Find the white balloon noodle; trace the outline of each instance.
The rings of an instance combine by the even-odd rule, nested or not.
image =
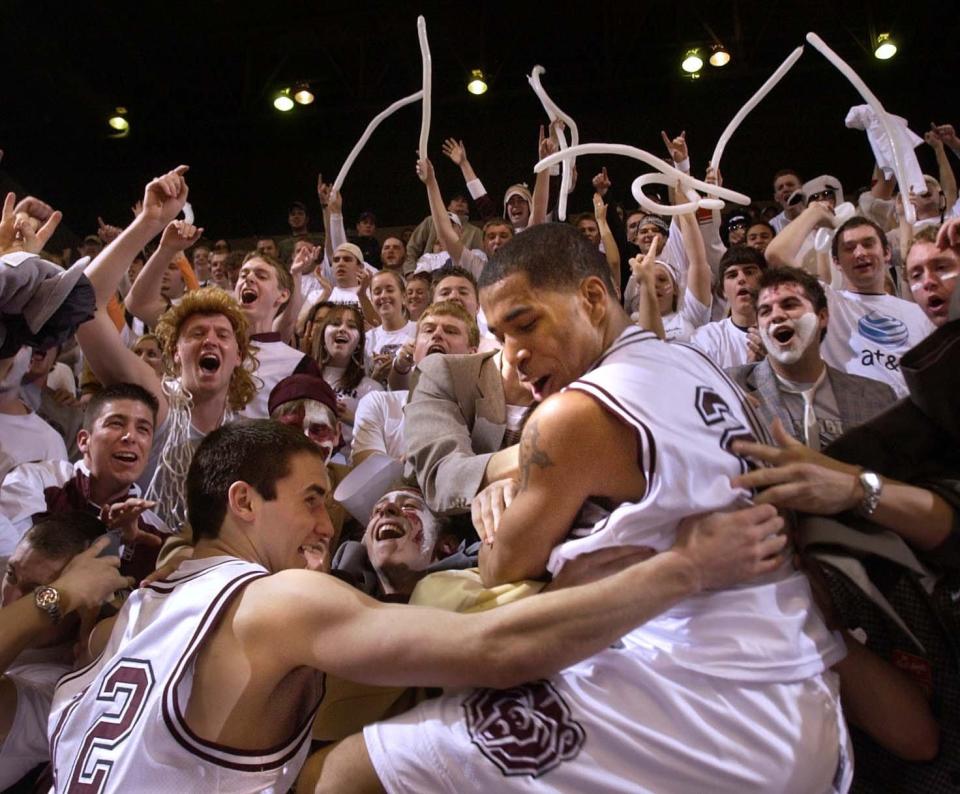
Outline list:
[[[528,81],[541,103],[551,122],[561,121],[570,129],[571,139],[570,147],[568,147],[564,130],[557,130],[558,143],[561,152],[566,152],[571,147],[579,146],[579,135],[578,128],[572,117],[562,111],[548,95],[542,85],[540,75],[546,72],[543,66],[536,65],[528,77]],[[567,196],[573,190],[572,179],[576,156],[562,158],[563,167],[561,181],[561,186],[557,209],[558,220],[562,221],[566,220]]]
[[[803,47],[799,46],[787,57],[773,74],[741,108],[727,126],[719,138],[709,164],[715,169],[719,169],[722,155],[725,147],[734,132],[746,117],[765,97],[790,69],[803,53]]]
[[[904,199],[902,203],[906,221],[912,225],[917,220],[913,203],[904,198],[909,195],[909,186],[904,165],[904,159],[901,142],[890,124],[887,113],[878,99],[854,70],[829,47],[817,34],[811,32],[806,35],[806,40],[826,57],[854,87],[875,112],[883,127],[890,142],[894,157],[894,168],[901,195]]]
[[[417,20],[418,35],[422,61],[422,117],[419,144],[419,157],[424,160],[427,156],[427,148],[431,118],[432,76],[432,62],[424,17],[420,15]]]
[[[640,176],[633,182],[632,193],[642,208],[649,212],[664,215],[675,215],[691,213],[700,208],[713,209],[724,206],[722,199],[747,206],[751,200],[748,196],[717,185],[713,185],[694,178],[647,151],[629,145],[604,143],[588,143],[570,147],[564,151],[557,152],[539,161],[533,169],[538,173],[567,158],[593,154],[610,154],[632,158],[648,164],[659,172]],[[676,186],[678,182],[689,203],[674,206],[661,204],[650,199],[643,193],[643,185],[654,183]],[[698,193],[702,193],[716,198],[701,198]]]
[[[422,120],[418,151],[420,158],[426,158],[431,116],[432,63],[427,36],[425,18],[419,15],[417,22],[418,34],[422,60],[422,89],[393,103],[371,120],[364,132],[352,149],[343,164],[331,188],[338,192],[355,160],[381,122],[401,108],[412,103],[422,100]]]
[[[400,108],[418,101],[422,98],[423,94],[422,90],[393,103],[374,118],[368,125],[366,129],[344,162],[333,184],[333,190],[339,191],[347,175],[355,160],[368,141],[374,131],[381,122]]]

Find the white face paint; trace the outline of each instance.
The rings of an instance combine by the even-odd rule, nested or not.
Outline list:
[[[303,427],[305,434],[319,447],[323,450],[325,464],[329,461],[340,442],[340,433],[338,421],[329,407],[314,400],[306,400],[305,405]]]
[[[812,312],[807,312],[795,320],[788,319],[776,325],[770,324],[760,328],[759,332],[768,355],[781,364],[788,365],[796,363],[803,355],[810,345],[816,341],[819,333],[819,323],[817,315]],[[794,333],[787,343],[779,342],[775,337],[775,332],[783,328],[792,328]]]

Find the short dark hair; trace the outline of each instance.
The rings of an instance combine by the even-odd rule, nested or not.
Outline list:
[[[817,313],[828,307],[826,294],[819,280],[803,269],[789,266],[770,268],[762,273],[759,282],[758,293],[764,289],[785,284],[796,284],[802,289],[806,297],[813,305],[814,309]]]
[[[90,513],[80,510],[71,510],[62,512],[42,513],[34,516],[32,527],[25,533],[22,542],[27,542],[36,551],[51,560],[59,560],[70,559],[86,549],[93,541],[107,532],[106,525]]]
[[[412,281],[421,281],[425,282],[427,287],[432,287],[432,278],[430,273],[426,271],[417,271],[410,274],[405,277],[405,282],[408,286]]]
[[[730,267],[736,265],[755,265],[762,270],[767,270],[767,263],[762,253],[751,247],[744,245],[736,245],[728,249],[721,259],[718,266],[718,290],[722,290],[722,284],[726,270]]]
[[[448,261],[440,268],[432,272],[431,279],[431,293],[435,290],[440,281],[446,278],[455,276],[468,280],[473,286],[475,294],[478,293],[478,287],[477,280],[473,274],[468,270],[452,263],[452,261]]]
[[[290,460],[295,454],[308,453],[323,459],[323,451],[300,431],[272,420],[260,419],[226,424],[206,436],[197,449],[188,471],[186,487],[188,516],[195,538],[217,538],[226,515],[229,487],[238,480],[250,484],[267,502],[276,498],[276,482],[290,474]]]
[[[108,401],[127,400],[141,402],[150,409],[155,426],[159,405],[157,398],[150,391],[137,384],[120,382],[102,388],[93,395],[85,407],[83,428],[89,431],[103,412],[104,406]]]
[[[842,241],[843,234],[848,230],[865,226],[870,226],[877,234],[880,240],[883,252],[886,253],[891,248],[885,232],[879,224],[863,216],[853,216],[843,223],[836,231],[833,238],[831,246],[831,252],[834,259],[838,258],[839,247]]]
[[[600,279],[611,296],[616,296],[617,291],[613,284],[609,267],[604,257],[595,246],[591,245],[576,228],[566,223],[545,223],[534,226],[515,236],[496,251],[482,271],[480,277],[480,289],[488,287],[516,273],[523,273],[533,287],[565,291],[575,290],[586,278],[595,277]]]
[[[776,172],[773,177],[773,181],[776,182],[776,180],[783,176],[790,175],[797,177],[798,181],[803,181],[799,173],[795,170],[791,168],[784,168],[786,169],[781,169]]]

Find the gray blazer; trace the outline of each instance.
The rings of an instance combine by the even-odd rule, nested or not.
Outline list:
[[[428,505],[437,514],[469,513],[471,500],[479,490],[490,455],[500,449],[506,428],[506,406],[501,376],[493,357],[496,351],[466,355],[431,355],[420,362],[404,413],[404,433],[407,452],[404,477],[418,481]]]
[[[857,375],[849,374],[827,366],[827,375],[835,396],[840,414],[846,431],[867,421],[891,406],[898,399],[889,385]],[[727,373],[747,395],[757,398],[760,404],[757,412],[768,428],[775,417],[779,417],[787,431],[793,435],[794,429],[791,416],[783,401],[776,376],[768,360],[757,362],[727,369]]]

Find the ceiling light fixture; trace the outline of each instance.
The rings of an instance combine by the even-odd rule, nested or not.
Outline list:
[[[273,105],[278,111],[287,112],[293,109],[295,104],[293,100],[290,96],[290,88],[285,88],[276,94],[273,100]]]
[[[108,125],[114,130],[121,133],[126,133],[129,129],[129,123],[126,117],[127,111],[125,107],[116,107],[113,115],[108,120]]]
[[[711,53],[709,57],[709,63],[715,67],[722,67],[729,63],[731,56],[722,44],[716,44],[711,47]]]
[[[293,98],[297,104],[308,105],[314,102],[315,96],[310,87],[305,81],[297,84],[294,88]]]
[[[876,58],[882,60],[887,60],[893,57],[897,51],[897,47],[889,33],[882,33],[877,36],[876,46],[874,52]]]
[[[703,61],[698,49],[692,49],[687,51],[681,64],[682,69],[689,74],[694,74],[700,71],[703,66]]]
[[[485,93],[488,89],[488,85],[485,79],[483,71],[479,69],[472,69],[470,75],[470,80],[467,85],[467,89],[471,94],[478,95]]]

